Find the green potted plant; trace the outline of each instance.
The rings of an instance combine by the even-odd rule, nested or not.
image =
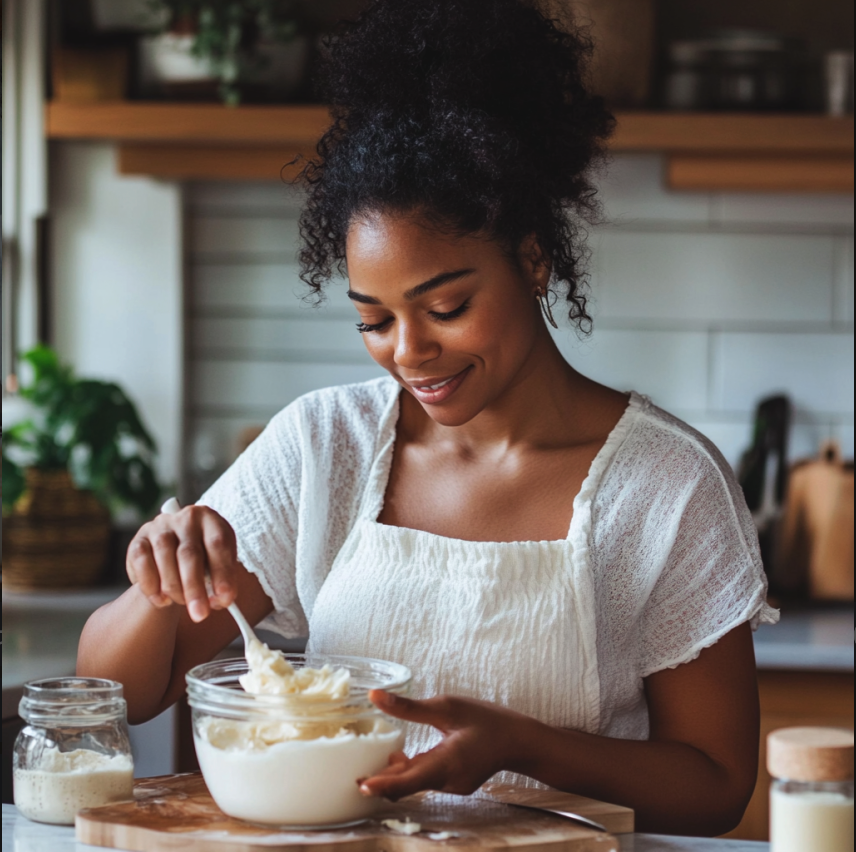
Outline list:
[[[2,451],[3,579],[5,588],[31,588],[85,585],[95,580],[103,569],[110,541],[111,513],[132,510],[141,518],[156,508],[162,493],[153,465],[157,447],[127,395],[114,383],[77,378],[51,348],[40,345],[21,356],[32,373],[32,379],[20,388],[24,418],[4,430]]]
[[[297,0],[151,0],[151,8],[156,19],[163,22],[163,34],[144,40],[142,47],[142,64],[148,80],[178,91],[201,91],[207,77],[218,80],[220,98],[229,105],[238,105],[249,91],[267,89],[274,98],[285,99],[299,86],[308,54],[308,40],[300,35]]]

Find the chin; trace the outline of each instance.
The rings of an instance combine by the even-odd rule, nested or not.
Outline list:
[[[420,402],[419,404],[428,416],[438,424],[448,427],[457,427],[462,426],[469,422],[473,419],[483,410],[482,407],[475,407],[467,405],[425,405]]]

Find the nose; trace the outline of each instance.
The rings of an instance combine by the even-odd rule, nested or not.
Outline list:
[[[399,320],[396,324],[396,334],[394,358],[396,365],[405,369],[418,369],[428,362],[438,357],[441,351],[440,344],[433,335],[431,329],[416,321]]]

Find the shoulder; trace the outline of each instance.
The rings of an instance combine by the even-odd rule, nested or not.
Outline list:
[[[335,386],[317,390],[302,396],[290,404],[272,419],[269,429],[280,437],[290,440],[298,439],[315,447],[334,442],[369,444],[374,445],[397,400],[399,387],[391,377],[382,378],[355,384]]]
[[[650,529],[654,517],[676,519],[689,516],[706,516],[711,527],[725,523],[738,526],[743,537],[751,538],[752,524],[741,488],[731,467],[713,443],[692,427],[640,396],[634,394],[633,407],[624,434],[599,482],[593,506],[597,538],[608,538],[617,531],[642,526]]]
[[[730,466],[716,446],[704,435],[680,419],[658,407],[645,397],[634,395],[634,410],[630,431],[618,454],[628,466],[645,475],[653,486],[661,481],[695,483],[712,481],[730,490],[737,485],[736,478]]]

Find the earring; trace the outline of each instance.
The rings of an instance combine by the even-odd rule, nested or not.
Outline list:
[[[539,302],[543,313],[546,319],[553,328],[558,329],[559,327],[554,318],[549,301],[548,291],[540,291],[535,295]]]

